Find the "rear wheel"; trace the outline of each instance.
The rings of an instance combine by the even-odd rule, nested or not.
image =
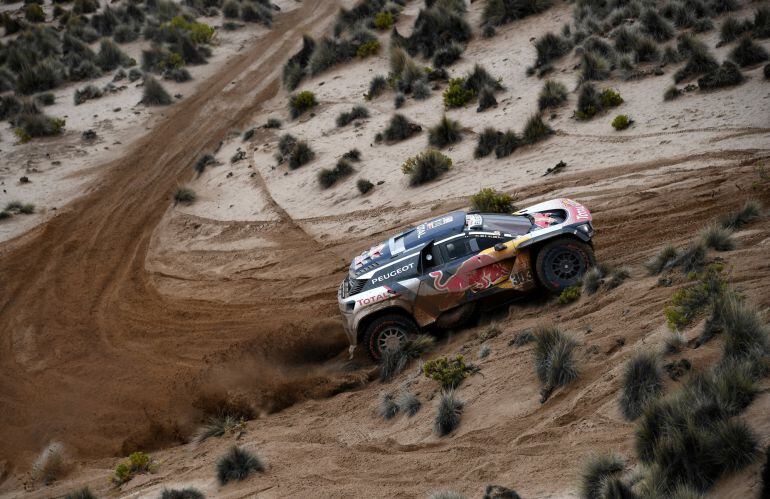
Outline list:
[[[374,319],[367,327],[363,337],[363,343],[366,347],[371,358],[376,361],[381,361],[383,354],[387,351],[396,351],[409,339],[417,335],[418,328],[414,321],[408,317],[398,314],[388,314]]]
[[[594,263],[595,259],[592,248],[587,244],[572,238],[557,238],[543,246],[539,252],[536,261],[536,271],[540,284],[552,293],[559,293],[566,288],[580,283],[583,275]]]

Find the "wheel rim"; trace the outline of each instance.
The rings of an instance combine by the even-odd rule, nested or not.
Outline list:
[[[377,345],[380,352],[382,355],[386,352],[392,352],[398,350],[407,338],[406,332],[399,328],[391,326],[381,332],[378,338]]]
[[[552,257],[551,268],[552,273],[561,281],[572,281],[580,275],[584,269],[584,264],[582,260],[575,252],[562,250]]]

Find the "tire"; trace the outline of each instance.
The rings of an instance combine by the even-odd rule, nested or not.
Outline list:
[[[595,258],[591,246],[576,239],[562,237],[549,242],[539,250],[535,264],[538,280],[544,288],[553,293],[559,293],[568,287],[580,284],[584,273],[594,264]]]
[[[370,357],[374,360],[378,362],[382,359],[383,351],[392,348],[397,349],[405,342],[418,334],[419,329],[415,322],[410,318],[404,315],[398,314],[388,314],[376,318],[368,325],[363,336],[363,343]]]

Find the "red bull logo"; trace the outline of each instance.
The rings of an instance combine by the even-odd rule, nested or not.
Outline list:
[[[469,289],[473,292],[481,291],[489,288],[508,278],[511,271],[511,265],[497,262],[491,255],[481,254],[467,260],[460,265],[455,273],[444,279],[445,275],[444,271],[434,271],[429,274],[433,279],[433,287],[439,291],[448,292],[462,292]]]

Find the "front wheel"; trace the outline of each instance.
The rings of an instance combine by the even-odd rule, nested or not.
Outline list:
[[[366,347],[369,354],[372,359],[379,362],[385,352],[393,352],[397,350],[409,339],[417,335],[418,331],[418,327],[412,319],[403,315],[395,314],[388,314],[374,319],[367,327],[363,337],[363,343]]]
[[[536,271],[540,284],[552,293],[559,293],[568,287],[577,285],[581,283],[583,274],[594,264],[595,260],[592,248],[587,244],[572,238],[558,238],[543,246],[539,252],[536,261]]]

